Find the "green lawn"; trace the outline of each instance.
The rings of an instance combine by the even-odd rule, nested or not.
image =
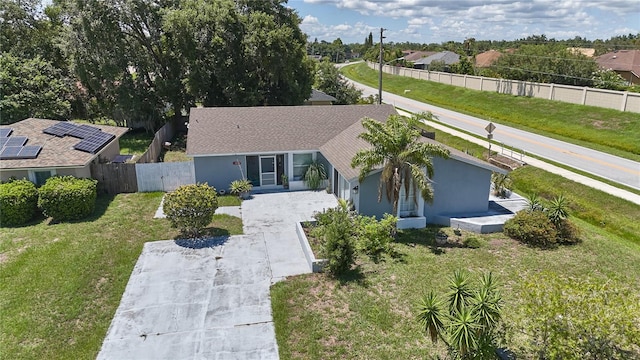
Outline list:
[[[91,218],[78,222],[50,224],[43,218],[38,219],[28,226],[1,228],[0,239],[0,354],[1,359],[91,359],[96,357],[144,242],[171,239],[178,235],[166,219],[152,219],[162,197],[162,193],[119,194],[115,197],[99,196],[95,213]],[[238,234],[242,232],[241,219],[226,215],[216,215],[207,230],[212,235]]]
[[[431,289],[441,293],[446,292],[446,280],[456,268],[464,268],[476,274],[492,270],[501,284],[505,307],[503,313],[506,323],[516,327],[508,346],[515,349],[526,340],[517,327],[523,319],[518,305],[524,300],[519,289],[522,280],[545,271],[580,278],[616,279],[640,296],[640,246],[577,219],[583,233],[584,242],[577,246],[563,247],[553,250],[540,250],[527,247],[500,234],[472,235],[483,238],[488,244],[483,248],[473,249],[457,247],[437,247],[432,244],[437,227],[401,232],[394,247],[401,254],[399,259],[376,264],[360,258],[358,270],[343,280],[333,280],[321,274],[311,274],[291,278],[272,286],[272,306],[280,355],[281,359],[423,359],[446,355],[441,345],[432,345],[416,321],[416,306],[421,296]],[[462,238],[470,235],[463,233]]]
[[[383,90],[410,98],[494,121],[500,123],[580,145],[634,160],[640,162],[640,114],[588,106],[576,105],[554,101],[471,90],[459,87],[387,74],[383,74]],[[362,63],[341,68],[344,75],[354,80],[370,86],[378,87],[378,73]],[[406,89],[412,90],[405,94]]]
[[[131,130],[123,135],[119,140],[120,146],[120,154],[141,155],[145,153],[152,142],[155,134],[147,132],[143,129],[137,129],[135,130]]]

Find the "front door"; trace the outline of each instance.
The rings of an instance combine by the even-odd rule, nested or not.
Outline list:
[[[265,186],[276,185],[276,155],[270,155],[268,156],[260,156],[260,168],[261,186]]]

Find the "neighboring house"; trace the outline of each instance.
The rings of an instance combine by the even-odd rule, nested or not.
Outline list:
[[[414,62],[414,68],[418,69],[422,69],[429,70],[429,65],[435,61],[439,62],[443,62],[447,67],[458,62],[459,62],[460,56],[454,52],[448,51],[443,51],[424,58],[422,58]]]
[[[305,189],[303,177],[309,163],[314,160],[323,164],[329,178],[328,189],[338,197],[352,201],[358,213],[380,217],[392,211],[393,205],[383,196],[381,203],[377,202],[380,171],[374,171],[360,184],[358,180],[359,170],[351,168],[351,160],[358,150],[370,146],[357,136],[364,131],[360,121],[366,117],[382,121],[397,113],[392,105],[345,105],[326,107],[286,106],[274,107],[255,107],[193,108],[190,114],[187,145],[187,155],[193,157],[196,182],[205,182],[219,190],[227,190],[232,181],[246,177],[253,183],[255,190],[283,189],[281,176],[288,175],[290,190]],[[424,204],[421,196],[410,193],[407,201],[403,190],[399,207],[399,228],[423,227],[428,223],[438,223],[449,226],[449,219],[457,215],[487,213],[489,205],[490,179],[493,171],[505,173],[501,169],[451,148],[451,155],[449,159],[434,158],[434,204]]]
[[[336,98],[316,89],[312,89],[311,97],[306,100],[304,104],[307,105],[332,105],[334,101],[338,100]]]
[[[613,52],[607,53],[595,58],[600,68],[605,69],[611,69],[619,74],[628,82],[632,84],[640,84],[640,50],[618,50]]]
[[[420,59],[436,54],[436,52],[430,51],[410,51],[404,55],[404,60],[410,62],[414,62]]]
[[[487,68],[489,67],[502,56],[501,52],[494,50],[489,50],[482,53],[476,55],[475,60],[475,66],[478,68]]]
[[[91,177],[90,163],[98,161],[109,161],[120,154],[119,139],[129,128],[98,125],[81,125],[68,122],[44,119],[29,118],[16,123],[0,127],[0,180],[5,181],[12,177],[19,178],[26,178],[39,185],[43,184],[48,178],[54,175],[71,175],[83,178]]]

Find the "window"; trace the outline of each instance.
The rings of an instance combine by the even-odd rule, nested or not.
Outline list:
[[[416,210],[417,206],[416,195],[413,186],[409,186],[409,193],[407,197],[406,195],[405,188],[403,184],[400,192],[399,205],[398,207],[399,211],[399,217],[408,217],[417,216]]]
[[[30,181],[35,182],[36,186],[40,186],[44,184],[49,177],[56,175],[56,171],[54,170],[43,170],[39,171],[30,171],[29,176]]]
[[[309,165],[313,160],[313,153],[305,153],[303,154],[293,154],[293,180],[298,181],[303,180],[304,175]]]

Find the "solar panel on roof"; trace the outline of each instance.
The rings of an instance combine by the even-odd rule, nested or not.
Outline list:
[[[5,147],[13,147],[17,146],[20,147],[24,145],[27,141],[27,137],[21,136],[16,136],[12,137],[9,137],[6,143],[5,142]]]
[[[0,137],[0,149],[5,146],[5,145],[8,140],[8,138],[4,137]]]
[[[0,128],[0,138],[4,138],[9,137],[13,130],[12,128]]]
[[[75,126],[75,128],[68,132],[67,135],[75,137],[82,139],[86,139],[90,137],[92,135],[96,133],[101,131],[101,129],[92,126],[86,125],[81,125],[79,126]]]
[[[31,145],[33,146],[26,146],[22,147],[17,156],[18,158],[27,159],[32,159],[37,158],[38,155],[42,148],[41,146],[37,146]]]
[[[113,139],[116,135],[105,133],[101,131],[95,133],[89,137],[74,145],[74,149],[94,154],[96,153]]]
[[[43,132],[50,135],[54,135],[59,137],[63,137],[69,133],[71,131],[77,127],[75,124],[67,122],[60,122],[43,130]]]
[[[0,159],[16,159],[19,153],[22,148],[22,146],[5,146],[0,153]]]

